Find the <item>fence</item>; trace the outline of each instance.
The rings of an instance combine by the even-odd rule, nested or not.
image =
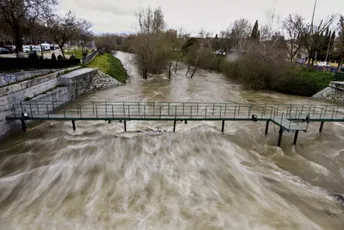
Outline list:
[[[58,69],[65,68],[73,66],[76,66],[80,64],[80,59],[68,60],[63,60],[41,59],[40,59],[18,58],[0,58],[0,71],[12,71],[21,70],[48,69]]]
[[[87,65],[88,64],[92,61],[93,61],[93,59],[97,56],[98,52],[99,51],[95,51],[93,52],[82,59],[81,62],[83,65]]]

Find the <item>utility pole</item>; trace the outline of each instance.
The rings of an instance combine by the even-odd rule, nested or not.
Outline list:
[[[270,33],[272,33],[272,30],[274,22],[275,17],[276,7],[278,0],[275,0],[274,7],[272,15],[270,29]]]
[[[313,28],[314,20],[315,12],[317,4],[317,0],[315,0],[313,11],[311,25],[311,36],[313,33]]]
[[[317,0],[315,0],[314,6],[313,10],[311,23],[310,34],[310,38],[312,41],[313,37],[313,33],[314,19],[317,3]],[[311,61],[311,59],[312,53],[309,53],[308,56],[308,65],[310,65]],[[312,62],[312,66],[314,61],[314,59]],[[314,58],[313,56],[312,58]],[[315,55],[316,57],[316,54]]]

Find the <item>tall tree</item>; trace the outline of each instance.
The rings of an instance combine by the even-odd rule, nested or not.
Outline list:
[[[84,46],[86,42],[90,41],[92,37],[92,32],[90,30],[92,26],[92,24],[88,21],[84,19],[80,19],[80,21],[79,19],[76,26],[77,26],[78,33],[77,31],[78,37],[78,39],[80,39],[82,43],[82,51],[84,50]]]
[[[79,27],[78,29],[79,22],[75,15],[70,11],[66,14],[66,15],[62,17],[55,15],[51,17],[48,21],[48,27],[49,25],[50,33],[52,38],[56,43],[59,47],[62,53],[63,57],[64,58],[65,58],[64,47],[65,44],[69,41],[79,36]]]
[[[238,49],[241,50],[245,49],[246,44],[251,32],[251,24],[246,19],[242,18],[242,19],[237,20],[233,23],[231,32],[230,36],[232,41],[233,48],[234,47]]]
[[[338,67],[338,71],[340,72],[342,68],[344,61],[344,15],[341,15],[338,24],[338,36],[335,42],[335,52],[340,58],[339,64]]]
[[[258,20],[256,20],[256,21],[253,28],[251,35],[251,39],[255,41],[258,41],[259,39],[259,33],[258,24]]]
[[[141,74],[143,79],[148,79],[148,73],[160,73],[165,68],[168,63],[167,53],[166,48],[166,44],[164,44],[164,39],[163,32],[165,28],[165,22],[163,13],[160,7],[153,10],[151,7],[146,9],[141,9],[136,15],[139,25],[139,32],[136,37],[133,43],[133,50],[135,54],[134,61],[138,68]]]
[[[0,12],[3,18],[6,23],[11,29],[13,38],[15,42],[17,53],[22,51],[23,40],[23,34],[32,28],[36,21],[41,20],[51,13],[52,7],[57,4],[57,0],[0,0]]]
[[[302,29],[304,27],[304,23],[303,19],[300,15],[294,14],[296,15],[290,15],[283,21],[282,25],[286,36],[286,48],[289,58],[290,62],[293,62],[294,59],[296,55],[297,55],[301,48],[301,42],[300,38],[301,34],[301,27]]]
[[[320,35],[334,22],[335,16],[331,16],[327,19],[321,21],[318,25],[310,24],[305,24],[303,28],[300,28],[301,36],[301,40],[304,48],[307,50],[308,54],[308,64],[309,64],[313,65],[316,58],[320,50],[321,46],[324,42],[323,41],[324,36]]]

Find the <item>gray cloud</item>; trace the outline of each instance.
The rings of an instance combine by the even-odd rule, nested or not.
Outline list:
[[[118,33],[137,30],[137,25],[134,14],[139,8],[154,7],[161,6],[163,10],[168,27],[177,29],[182,27],[187,31],[195,34],[202,28],[213,33],[217,33],[221,30],[226,28],[235,20],[241,18],[246,18],[252,22],[258,19],[260,25],[267,24],[270,20],[268,12],[273,11],[275,2],[277,2],[275,11],[277,20],[274,21],[274,27],[277,28],[281,20],[291,13],[297,12],[308,20],[312,19],[311,18],[314,0],[212,0],[210,1],[200,0],[105,0],[61,0],[60,11],[64,12],[71,10],[79,16],[85,18],[93,23],[93,30],[96,32],[116,32]],[[343,13],[344,7],[344,0],[318,0],[318,5],[315,17],[316,23],[330,14]]]

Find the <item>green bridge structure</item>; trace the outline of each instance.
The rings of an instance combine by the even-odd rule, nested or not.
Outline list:
[[[307,132],[310,122],[320,122],[320,131],[321,133],[325,122],[344,122],[344,108],[336,105],[320,105],[256,104],[222,103],[180,102],[103,102],[69,103],[61,101],[49,101],[45,102],[31,101],[24,101],[18,104],[14,104],[12,108],[13,113],[5,118],[8,120],[20,120],[22,125],[22,130],[26,133],[26,121],[33,120],[39,120],[72,121],[73,130],[76,130],[76,121],[85,120],[104,120],[109,122],[114,121],[119,121],[124,123],[124,131],[127,132],[127,121],[134,121],[154,120],[159,121],[173,121],[173,132],[176,132],[176,125],[177,121],[183,121],[186,123],[189,121],[222,121],[222,126],[221,131],[224,132],[226,121],[250,121],[257,122],[262,121],[266,122],[265,134],[268,135],[269,124],[273,123],[279,127],[278,146],[281,146],[282,136],[285,131],[295,133],[293,144],[297,144],[298,135],[300,131]]]

